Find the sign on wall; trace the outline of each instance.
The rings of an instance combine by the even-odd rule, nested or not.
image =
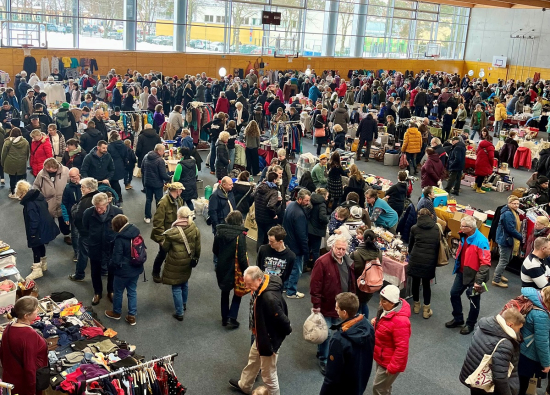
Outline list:
[[[496,68],[506,68],[507,57],[503,56],[493,56],[492,66]]]

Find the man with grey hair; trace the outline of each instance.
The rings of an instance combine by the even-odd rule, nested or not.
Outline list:
[[[453,310],[453,319],[444,325],[448,328],[453,328],[462,326],[460,333],[466,335],[472,332],[477,321],[480,311],[480,295],[485,289],[484,283],[489,279],[489,271],[491,264],[491,257],[488,240],[477,228],[477,224],[474,217],[468,215],[461,218],[461,224],[459,233],[460,237],[460,241],[455,258],[455,264],[453,272],[456,276],[450,291],[450,297]],[[465,324],[464,320],[462,306],[461,296],[465,291],[470,302],[470,310]]]
[[[285,241],[290,250],[294,252],[296,256],[291,273],[286,283],[284,284],[287,291],[287,298],[296,299],[303,298],[304,294],[297,291],[297,284],[303,269],[303,263],[304,257],[309,257],[308,236],[308,217],[305,209],[310,205],[311,192],[304,188],[298,192],[296,201],[291,202],[286,209],[283,220],[283,227],[287,233]]]
[[[69,170],[69,181],[66,185],[63,192],[61,204],[62,217],[65,224],[70,226],[71,236],[71,242],[74,253],[73,261],[77,263],[78,249],[78,231],[75,226],[71,213],[72,207],[78,203],[82,196],[81,188],[79,184],[81,179],[80,173],[78,168],[74,167]]]
[[[280,395],[277,371],[278,352],[284,340],[292,331],[286,303],[282,297],[282,280],[278,277],[265,274],[256,266],[249,266],[244,273],[245,286],[252,291],[250,307],[250,328],[255,338],[250,349],[248,363],[241,373],[240,380],[230,379],[229,383],[231,387],[245,394],[250,394],[260,369],[263,381],[270,395]]]
[[[85,270],[87,266],[88,256],[88,232],[83,225],[83,219],[84,213],[88,208],[93,207],[92,200],[95,195],[99,193],[98,188],[98,181],[91,177],[80,179],[80,190],[82,196],[77,204],[73,205],[70,211],[73,223],[79,235],[78,240],[78,253],[75,273],[68,276],[73,281],[82,282],[85,276]]]
[[[154,112],[157,104],[162,104],[158,101],[157,94],[157,88],[153,86],[151,88],[151,93],[148,98],[147,106],[147,110],[151,112]]]
[[[145,222],[149,224],[152,217],[151,209],[151,205],[154,195],[157,206],[162,197],[164,184],[170,181],[170,177],[166,171],[166,165],[164,159],[164,154],[165,148],[163,144],[156,144],[153,151],[150,151],[143,159],[141,168],[142,170],[143,184],[145,188],[146,197],[145,210]]]

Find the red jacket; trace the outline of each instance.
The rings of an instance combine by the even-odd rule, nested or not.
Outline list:
[[[332,255],[332,250],[331,250],[316,260],[311,276],[310,285],[310,289],[311,301],[314,308],[320,308],[323,316],[337,318],[338,316],[335,310],[335,297],[342,292],[338,264]],[[354,293],[356,289],[356,281],[353,266],[353,262],[350,257],[346,254],[343,264],[347,264],[349,268],[348,291]]]
[[[49,137],[44,137],[39,141],[32,141],[30,153],[30,167],[31,165],[33,175],[36,177],[37,175],[43,168],[44,161],[49,158],[53,157],[52,146]]]
[[[264,109],[265,115],[271,115],[270,110],[269,112],[269,108],[270,102],[267,102],[267,100],[264,104]]]
[[[409,349],[409,339],[411,335],[410,314],[410,305],[404,299],[400,299],[402,304],[400,308],[393,310],[382,318],[379,318],[382,312],[379,309],[374,326],[375,330],[375,342],[373,359],[381,366],[387,369],[390,374],[395,374],[400,372],[404,372],[407,364]]]
[[[113,77],[109,82],[108,87],[107,85],[106,90],[111,91],[115,88],[116,84],[118,81],[116,77]]]
[[[347,91],[347,84],[343,83],[337,89],[338,97],[344,97]]]
[[[215,113],[223,112],[227,114],[229,113],[229,101],[227,98],[220,97],[217,101],[215,111]]]
[[[440,159],[439,154],[435,153],[428,156],[428,159],[422,167],[421,172],[421,187],[423,188],[427,186],[437,186],[439,181],[441,180],[444,175],[444,167]]]
[[[517,169],[519,167],[524,167],[530,170],[532,165],[531,156],[531,150],[527,147],[518,147],[514,156],[513,167]]]
[[[414,89],[410,91],[410,106],[413,107],[414,107],[414,100],[418,92],[418,90],[416,89]]]
[[[475,166],[475,176],[488,176],[493,173],[494,157],[495,148],[492,143],[486,140],[482,140],[479,144],[477,150],[477,156]]]

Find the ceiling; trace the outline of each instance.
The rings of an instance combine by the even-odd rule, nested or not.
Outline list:
[[[471,8],[476,7],[487,7],[510,8],[548,8],[550,11],[550,0],[441,0],[437,1],[438,0],[432,2],[436,3],[445,4]]]

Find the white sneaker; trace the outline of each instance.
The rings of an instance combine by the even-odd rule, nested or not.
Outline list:
[[[152,221],[151,220],[150,218],[144,218],[144,222],[148,224]]]
[[[14,199],[18,199],[18,197],[14,194],[10,193],[8,196],[9,198]]]
[[[286,297],[292,299],[300,299],[304,297],[305,295],[302,293],[298,292],[297,291],[295,295],[288,295],[287,293]]]

